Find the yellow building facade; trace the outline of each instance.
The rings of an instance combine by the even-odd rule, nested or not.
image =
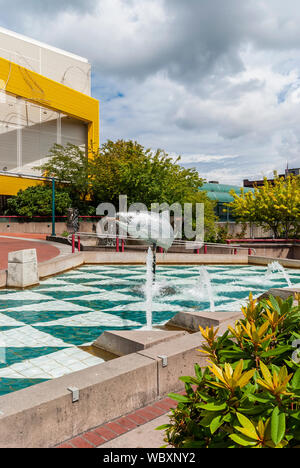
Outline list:
[[[86,149],[87,156],[89,149],[99,147],[99,102],[91,96],[91,67],[86,59],[41,43],[0,28],[0,198],[16,195],[19,190],[44,182],[35,178],[40,174],[34,168],[46,160],[49,150],[55,143],[65,145],[70,142]]]

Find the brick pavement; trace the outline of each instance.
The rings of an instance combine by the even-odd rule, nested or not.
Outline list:
[[[170,409],[176,407],[176,402],[170,398],[168,397],[163,399],[145,407],[137,410],[125,416],[119,418],[111,422],[106,423],[62,443],[55,448],[95,448],[100,447],[108,441],[112,441],[123,435],[132,431],[132,432],[139,427],[144,425],[168,413]],[[183,394],[186,392],[178,392]]]
[[[45,243],[41,242],[32,242],[29,240],[23,239],[14,239],[6,237],[0,237],[0,270],[8,269],[7,268],[8,253],[14,251],[26,249],[36,249],[37,253],[38,263],[43,262],[51,259],[59,255],[60,251],[56,246],[50,245],[45,241]],[[17,236],[22,237],[22,233]],[[37,239],[37,237],[34,238]]]

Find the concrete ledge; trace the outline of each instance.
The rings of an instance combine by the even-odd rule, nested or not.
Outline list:
[[[0,397],[0,444],[1,448],[14,447],[50,447],[87,430],[144,406],[157,398],[157,363],[148,358],[137,354],[132,354],[59,378],[46,382]],[[72,403],[72,393],[66,389],[72,387],[79,388],[79,402]]]
[[[61,272],[65,271],[81,266],[84,262],[84,253],[75,253],[73,254],[63,255],[52,259],[42,263],[39,263],[38,267],[39,273],[39,278],[43,278],[61,273]]]
[[[164,343],[162,343],[140,352],[138,354],[151,359],[157,363],[158,369],[158,393],[160,397],[163,396],[171,391],[176,391],[184,389],[184,383],[178,380],[180,376],[191,376],[195,375],[194,370],[194,366],[197,362],[202,367],[207,366],[207,359],[204,354],[198,351],[204,341],[200,332],[193,334],[189,334],[174,340]],[[167,356],[167,366],[163,368],[162,359],[158,356]]]
[[[295,259],[279,258],[274,257],[274,258],[270,257],[256,256],[249,256],[248,261],[249,264],[262,265],[267,265],[273,262],[274,261],[276,261],[282,265],[282,266],[290,268],[300,268],[300,260]]]
[[[199,363],[202,367],[206,366],[206,357],[197,350],[203,341],[200,333],[184,335],[170,341],[164,342],[141,351],[80,371],[0,397],[0,444],[1,448],[32,447],[51,447],[86,431],[131,412],[153,402],[167,393],[184,388],[183,383],[178,380],[181,375],[194,375],[194,364]],[[72,394],[67,388],[74,387],[79,390],[79,401],[72,403]],[[161,356],[167,356],[167,367],[163,367]]]
[[[275,297],[279,297],[285,300],[292,296],[295,298],[296,294],[300,294],[300,288],[297,288],[293,287],[291,288],[272,288],[267,291],[261,295],[258,299],[262,299],[266,298],[270,295],[274,296]]]
[[[174,339],[187,334],[185,331],[171,331],[153,330],[149,331],[139,330],[137,331],[134,330],[130,331],[106,331],[100,335],[98,339],[92,345],[110,352],[118,356],[122,356],[140,351],[148,348],[156,344]]]
[[[237,255],[233,255],[221,254],[217,255],[207,254],[195,254],[187,250],[186,253],[157,253],[157,264],[180,264],[184,265],[193,264],[248,264],[248,256],[247,251],[242,251]],[[91,252],[85,251],[84,254],[85,263],[92,264],[146,264],[146,252],[131,251],[129,252]]]
[[[233,324],[242,317],[242,313],[240,311],[236,312],[218,312],[184,311],[176,314],[167,324],[169,326],[175,326],[183,328],[192,331],[199,331],[199,326],[203,327],[203,328],[212,326],[220,328],[220,332],[225,332],[228,326]]]
[[[5,288],[7,284],[7,270],[0,270],[0,288]]]
[[[52,259],[38,264],[39,277],[40,279],[55,275],[80,266],[84,264],[97,264],[101,265],[112,264],[120,265],[125,264],[129,265],[142,264],[146,263],[146,252],[134,252],[77,252],[73,254],[62,254]],[[244,252],[238,255],[225,255],[195,254],[187,252],[186,254],[180,253],[173,253],[157,254],[157,260],[158,264],[173,265],[173,264],[190,265],[213,264],[248,264],[248,256]],[[0,271],[0,288],[7,287],[6,270]]]

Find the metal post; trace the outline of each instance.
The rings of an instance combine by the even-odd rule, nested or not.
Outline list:
[[[75,236],[76,235],[72,234],[72,253],[75,253]]]
[[[153,243],[153,263],[152,267],[153,277],[153,281],[155,281],[156,269],[156,254],[157,244],[155,243]]]
[[[123,238],[122,240],[122,246],[121,247],[123,253],[125,249],[125,243]]]
[[[56,236],[55,227],[55,180],[56,179],[52,178],[52,236]]]
[[[78,242],[78,252],[82,251],[81,250],[80,237],[80,235],[77,236]]]
[[[116,240],[116,250],[118,253],[120,249],[119,246],[119,237],[117,237]]]
[[[207,245],[204,245],[204,254],[207,254]]]

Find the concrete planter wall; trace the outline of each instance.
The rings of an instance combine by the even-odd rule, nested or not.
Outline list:
[[[185,387],[178,377],[185,375],[193,375],[194,363],[205,366],[205,358],[196,350],[201,346],[202,338],[199,332],[193,335],[187,335],[166,343],[162,343],[145,350],[112,360],[108,362],[0,397],[0,444],[2,448],[13,447],[50,447],[104,423],[143,407],[170,392],[180,390]],[[67,389],[75,387],[79,390],[79,401],[72,403],[72,393]],[[163,354],[168,358],[168,366],[163,368],[161,358],[157,357]]]

